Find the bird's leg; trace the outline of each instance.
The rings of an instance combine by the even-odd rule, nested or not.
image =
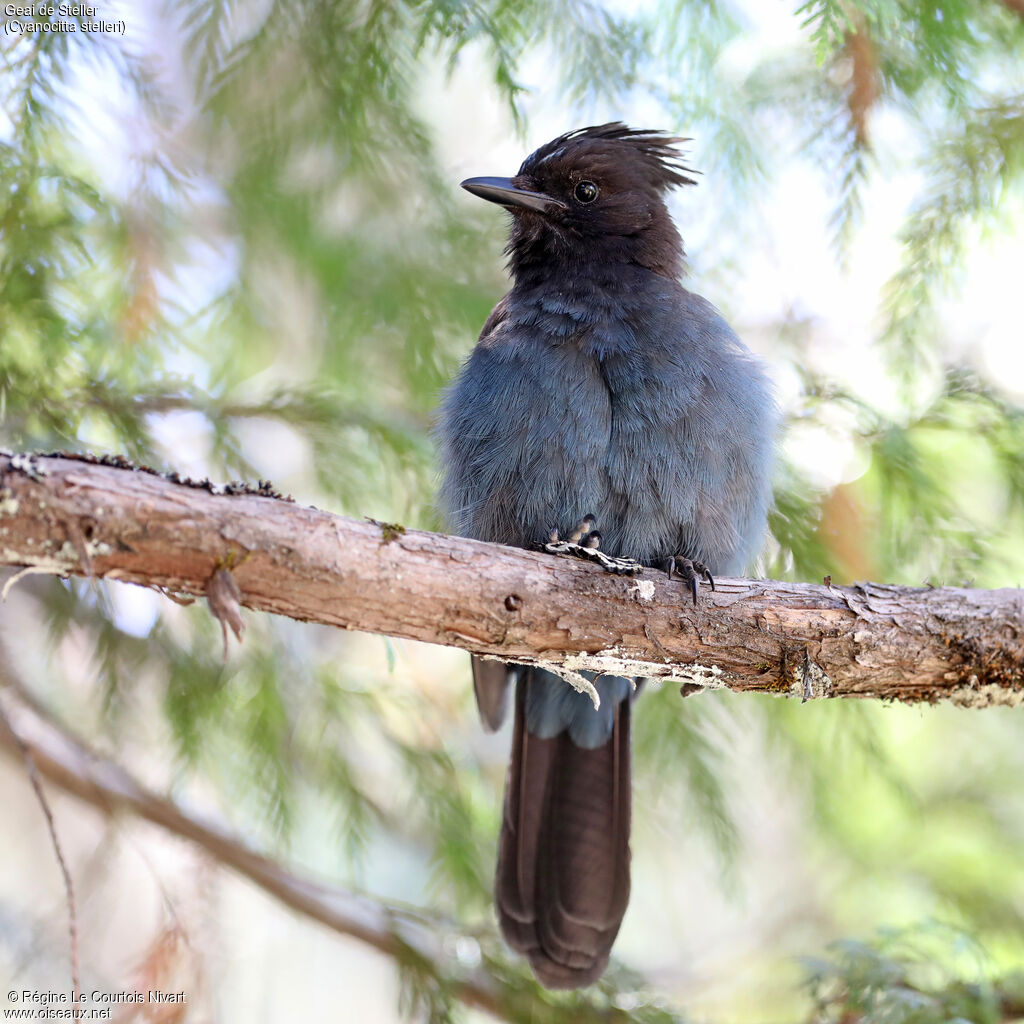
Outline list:
[[[583,558],[601,565],[606,571],[614,574],[634,576],[642,572],[643,566],[634,559],[607,555],[600,550],[601,535],[596,526],[596,518],[592,515],[586,515],[564,541],[560,539],[557,529],[551,529],[549,540],[542,548],[550,554],[568,555]]]
[[[667,574],[670,580],[675,575],[688,584],[695,606],[698,599],[698,586],[700,579],[705,580],[715,591],[715,584],[712,574],[706,565],[700,561],[677,555],[668,558],[666,562]]]

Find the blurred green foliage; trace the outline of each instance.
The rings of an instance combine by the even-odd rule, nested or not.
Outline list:
[[[963,1021],[994,1024],[1024,1017],[1024,973],[996,981],[984,980],[978,967],[985,954],[968,939],[933,924],[913,931],[884,930],[870,942],[839,942],[830,949],[830,958],[807,961],[808,985],[815,1005],[810,1020],[815,1024],[857,1024],[868,1021],[889,1024],[955,1024]]]
[[[159,466],[222,477],[265,478],[335,510],[435,529],[431,411],[501,290],[498,228],[490,210],[467,214],[437,155],[442,111],[424,107],[423,83],[465,66],[487,75],[528,148],[531,93],[521,80],[529,63],[541,61],[569,129],[599,105],[656,104],[666,128],[695,135],[722,222],[752,216],[787,161],[811,160],[831,182],[836,260],[846,260],[878,181],[913,167],[919,184],[898,234],[902,261],[879,300],[874,345],[898,398],[884,401],[819,366],[814,329],[767,323],[775,363],[799,382],[784,411],[792,431],[818,429],[845,441],[860,475],[829,487],[783,452],[765,570],[772,575],[1015,585],[1024,567],[1024,407],[1001,383],[949,354],[944,322],[978,238],[1019,229],[1024,158],[1024,22],[1017,4],[880,0],[805,3],[795,14],[805,31],[784,48],[751,55],[752,13],[733,4],[661,0],[632,13],[586,0],[420,0],[409,2],[170,0],[135,42],[78,34],[4,36],[0,91],[0,443],[13,449],[105,449]],[[17,590],[39,622],[39,638],[18,641],[47,662],[36,688],[57,716],[129,759],[140,734],[166,753],[169,789],[212,784],[231,823],[342,884],[374,887],[370,853],[388,843],[430,863],[421,894],[438,929],[454,917],[474,937],[511,1020],[678,1019],[648,981],[618,965],[589,996],[543,994],[495,939],[489,896],[504,769],[478,740],[463,662],[445,660],[450,686],[396,647],[375,662],[352,639],[318,628],[250,616],[245,644],[222,664],[217,628],[204,611],[163,604],[130,615],[112,593],[82,584],[38,583]],[[637,713],[638,835],[655,820],[685,821],[707,839],[731,887],[752,858],[739,805],[747,781],[730,767],[734,735],[759,736],[765,762],[804,810],[808,857],[840,878],[818,939],[936,915],[970,935],[989,957],[983,982],[952,966],[941,976],[892,943],[843,945],[808,968],[814,1021],[997,1021],[1011,997],[999,978],[1024,964],[1024,755],[1019,714],[785,703],[712,694],[683,701],[667,686],[646,695]],[[458,1015],[458,962],[427,964],[403,961],[407,1013],[441,1020]],[[138,137],[120,153],[88,134],[88,97],[103,94]],[[874,155],[868,123],[878,111],[899,118],[910,141],[903,167],[888,168]],[[59,654],[71,636],[90,656],[70,661]]]

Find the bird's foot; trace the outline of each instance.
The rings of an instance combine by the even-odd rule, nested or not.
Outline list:
[[[702,579],[708,583],[713,591],[715,590],[715,583],[711,572],[703,562],[677,555],[667,559],[666,566],[669,579],[675,575],[689,585],[694,605],[697,605],[699,581]]]
[[[569,555],[585,559],[597,563],[607,572],[619,575],[635,576],[642,572],[643,566],[635,560],[627,557],[610,556],[600,550],[601,533],[596,528],[595,516],[587,515],[576,527],[566,540],[560,538],[556,528],[551,531],[548,542],[542,547],[546,552],[558,555]]]

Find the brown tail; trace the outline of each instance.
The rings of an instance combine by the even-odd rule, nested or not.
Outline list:
[[[551,989],[580,988],[597,980],[604,971],[629,899],[630,764],[630,699],[622,700],[617,707],[610,738],[602,745],[589,750],[575,745],[565,731],[550,739],[541,739],[527,732],[525,707],[528,678],[517,683],[515,724],[496,879],[496,899],[501,929],[509,944],[526,955],[540,983]]]

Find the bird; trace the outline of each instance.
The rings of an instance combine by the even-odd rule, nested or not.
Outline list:
[[[471,177],[460,184],[468,193],[503,207],[512,215],[506,252],[513,285],[485,320],[479,340],[441,400],[436,433],[441,467],[440,505],[453,534],[532,549],[561,536],[686,580],[696,600],[698,581],[742,572],[761,546],[769,507],[777,411],[766,367],[743,344],[711,303],[683,287],[683,243],[665,204],[670,189],[695,183],[680,146],[690,140],[615,122],[568,131],[529,154],[514,177]],[[600,698],[599,707],[548,670],[473,658],[474,689],[484,727],[497,730],[506,715],[507,691],[514,686],[514,724],[496,871],[495,898],[500,929],[510,947],[526,956],[538,982],[550,989],[576,989],[592,984],[604,973],[627,906],[630,888],[631,756],[630,726],[634,681],[623,677],[588,674]]]

